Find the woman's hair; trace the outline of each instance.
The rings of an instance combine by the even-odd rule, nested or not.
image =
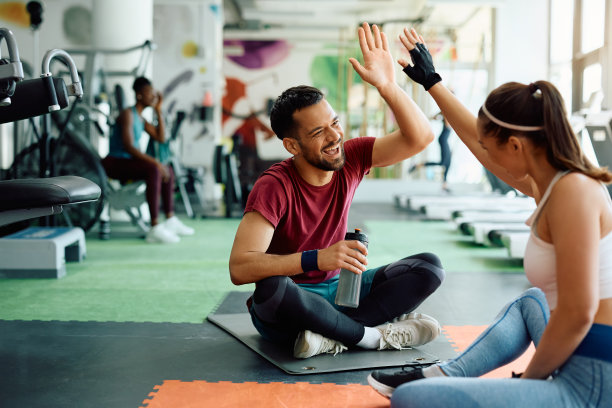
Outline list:
[[[295,125],[293,118],[293,113],[299,110],[315,104],[321,101],[324,97],[323,93],[318,89],[310,86],[300,85],[285,90],[275,101],[271,109],[270,114],[271,127],[279,139],[283,139],[288,136],[294,131]]]
[[[510,82],[500,86],[491,92],[478,113],[479,125],[485,134],[496,138],[499,145],[506,143],[510,135],[520,135],[528,138],[538,147],[545,149],[547,158],[551,165],[559,170],[568,170],[582,173],[588,176],[606,183],[612,182],[612,173],[606,168],[600,168],[593,165],[586,157],[581,149],[579,141],[568,120],[562,96],[552,83],[545,81],[538,81],[527,85],[515,82]]]

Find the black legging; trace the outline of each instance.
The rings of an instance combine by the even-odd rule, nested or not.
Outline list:
[[[370,291],[361,301],[359,307],[342,313],[336,309],[323,297],[299,287],[290,278],[283,276],[275,276],[264,279],[256,283],[251,312],[255,314],[258,320],[274,331],[287,334],[287,338],[294,338],[299,332],[307,329],[339,341],[348,346],[353,346],[361,340],[364,334],[364,326],[372,327],[385,323],[402,314],[413,311],[432,293],[438,288],[444,279],[445,273],[437,256],[430,253],[423,253],[408,257],[382,267],[375,273]]]
[[[422,165],[427,166],[440,166],[444,167],[443,180],[447,182],[447,176],[448,172],[451,162],[451,152],[450,147],[448,141],[450,134],[450,127],[443,125],[442,131],[438,138],[438,140],[440,147],[440,162],[427,162]]]

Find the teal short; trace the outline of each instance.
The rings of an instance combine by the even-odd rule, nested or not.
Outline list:
[[[324,298],[339,311],[343,311],[350,308],[342,306],[335,305],[335,299],[338,287],[339,275],[336,276],[320,283],[310,284],[298,284],[298,286],[308,291],[316,294]],[[367,270],[362,273],[360,295],[360,300],[369,294],[372,284],[373,279],[376,273],[381,267]]]
[[[335,305],[335,298],[338,286],[339,275],[336,276],[323,282],[312,284],[297,284],[300,288],[316,294],[324,298],[336,309],[342,312],[351,309],[344,306]],[[289,337],[285,331],[276,330],[272,327],[263,323],[254,312],[252,304],[251,303],[249,310],[253,324],[261,335],[266,339],[275,342],[286,342],[293,341],[294,337]],[[381,268],[365,270],[362,275],[360,294],[360,300],[369,294],[372,284],[373,279],[376,273]]]

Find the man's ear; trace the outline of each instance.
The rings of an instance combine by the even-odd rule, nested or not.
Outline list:
[[[297,139],[290,137],[286,137],[282,139],[283,145],[288,152],[295,156],[299,154],[301,152],[299,144],[297,140]]]

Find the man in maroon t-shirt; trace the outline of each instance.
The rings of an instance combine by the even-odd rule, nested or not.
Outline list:
[[[337,115],[318,89],[307,86],[289,88],[276,100],[271,112],[271,126],[293,157],[271,167],[258,179],[249,195],[243,218],[237,231],[229,262],[231,279],[234,284],[256,283],[256,289],[248,304],[253,323],[263,337],[276,342],[293,342],[295,358],[305,358],[322,353],[338,353],[351,346],[369,349],[398,349],[428,343],[440,334],[440,326],[434,318],[412,311],[439,287],[445,276],[438,257],[428,253],[413,255],[384,266],[367,269],[367,247],[357,240],[344,240],[350,205],[357,187],[370,168],[395,164],[423,150],[434,138],[427,119],[410,98],[395,82],[394,65],[385,34],[364,22],[358,33],[364,60],[363,66],[353,58],[349,60],[362,79],[377,88],[396,118],[399,129],[380,138],[363,137],[344,142],[344,134]],[[334,305],[340,268],[362,275],[361,298],[357,309]]]

